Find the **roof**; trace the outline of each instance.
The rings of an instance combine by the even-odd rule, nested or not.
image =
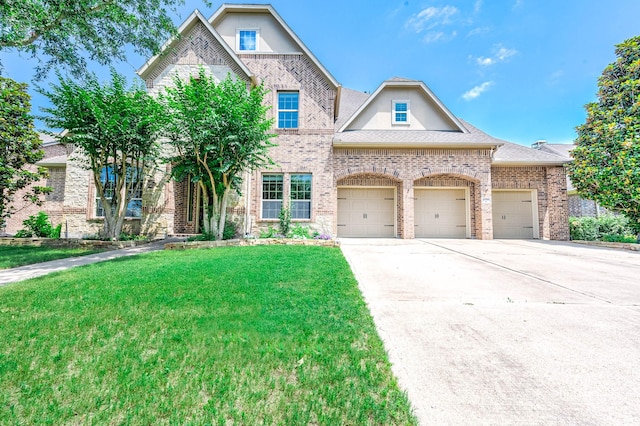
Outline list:
[[[337,88],[341,85],[333,76],[320,62],[315,56],[275,10],[270,4],[225,4],[220,6],[208,20],[214,27],[219,20],[227,13],[257,12],[264,13],[270,13],[300,48],[303,53],[308,57],[334,87]]]
[[[540,145],[538,149],[542,151],[547,152],[565,157],[568,159],[572,159],[570,152],[575,148],[575,144],[550,144],[547,143]]]
[[[38,166],[47,167],[66,166],[67,160],[67,155],[63,155],[54,157],[46,158],[45,158],[35,163]]]
[[[465,130],[464,132],[450,131],[406,130],[359,130],[339,132],[334,135],[334,147],[384,147],[413,148],[428,148],[432,147],[449,148],[453,147],[460,148],[494,148],[506,143],[489,135],[462,120],[455,118]]]
[[[543,151],[539,149],[534,149],[520,145],[505,141],[504,143],[494,154],[492,165],[515,165],[519,166],[526,165],[562,165],[570,161],[570,159],[559,155]]]
[[[340,99],[338,115],[335,125],[336,130],[337,129],[341,128],[360,106],[369,98],[369,94],[342,87],[340,95]]]
[[[422,81],[407,79],[399,77],[394,77],[394,78],[384,81],[376,90],[372,95],[368,97],[348,119],[338,128],[339,133],[343,131],[366,109],[368,105],[372,103],[379,94],[389,87],[411,87],[416,88],[422,91],[424,95],[432,101],[452,123],[456,127],[462,132],[466,132],[467,130],[463,125]]]
[[[202,15],[198,9],[195,9],[193,13],[186,19],[178,29],[178,35],[171,38],[163,45],[159,54],[152,57],[136,72],[141,78],[146,79],[152,71],[165,57],[166,52],[177,45],[181,40],[181,36],[191,30],[198,22],[202,23],[242,71],[254,82],[254,76],[244,63],[240,60],[236,54],[227,44],[213,27],[207,19]]]

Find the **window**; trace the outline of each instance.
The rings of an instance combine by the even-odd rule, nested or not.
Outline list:
[[[282,207],[283,197],[283,175],[262,175],[262,219],[278,219]]]
[[[409,124],[409,101],[392,101],[392,124]]]
[[[237,30],[237,40],[238,44],[237,49],[239,51],[258,51],[258,42],[259,32],[256,30]]]
[[[291,176],[291,201],[292,199],[291,216],[292,219],[311,219],[311,191],[312,179],[310,174],[296,174]]]
[[[278,92],[278,128],[285,129],[298,129],[299,100],[299,92]]]
[[[134,167],[127,167],[126,186],[132,181],[132,197],[127,206],[125,217],[140,218],[142,209],[142,185],[137,185],[141,178],[141,170]],[[102,168],[100,179],[104,187],[104,194],[107,199],[112,199],[116,186],[116,175],[113,170],[112,166]],[[98,195],[96,193],[96,217],[104,217],[104,207]]]

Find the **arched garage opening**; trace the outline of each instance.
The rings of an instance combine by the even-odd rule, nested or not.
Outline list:
[[[421,178],[414,181],[414,233],[416,238],[477,238],[477,231],[481,227],[477,222],[479,206],[479,182],[461,176],[448,174],[440,174]]]
[[[402,204],[402,199],[399,195],[402,190],[402,183],[399,179],[382,174],[372,173],[362,173],[350,175],[337,180],[337,209],[338,213],[337,228],[337,237],[374,238],[395,238],[402,234],[401,218]]]

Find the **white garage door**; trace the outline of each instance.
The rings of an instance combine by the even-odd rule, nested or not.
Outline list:
[[[468,237],[467,226],[467,191],[463,188],[450,189],[450,188],[426,189],[414,188],[414,196],[415,214],[414,218],[415,230],[415,236],[418,238],[463,238]]]
[[[338,188],[338,237],[395,237],[395,193],[394,188]]]
[[[530,239],[538,237],[534,224],[534,211],[535,203],[532,195],[532,191],[500,191],[494,190],[492,193],[493,224],[494,238],[503,238]]]

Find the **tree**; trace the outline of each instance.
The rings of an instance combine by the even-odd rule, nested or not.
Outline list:
[[[13,203],[16,192],[47,176],[46,169],[40,167],[30,171],[26,166],[33,165],[44,157],[44,153],[41,149],[41,143],[38,133],[34,130],[33,119],[29,114],[31,107],[26,84],[16,82],[11,79],[0,77],[0,228],[4,228],[7,220],[15,210]],[[33,186],[23,196],[24,200],[41,204],[40,194],[48,193],[50,189],[42,186]]]
[[[620,212],[628,217],[630,225],[637,233],[640,243],[640,36],[625,41],[615,47],[617,60],[606,67],[598,81],[598,101],[586,105],[587,118],[585,123],[577,127],[578,136],[573,154],[574,160],[569,166],[569,175],[580,196],[597,201],[603,206]]]
[[[213,234],[218,239],[222,239],[229,197],[234,189],[239,192],[242,174],[246,171],[273,164],[268,155],[268,149],[275,145],[270,141],[275,135],[268,133],[274,121],[266,118],[267,107],[262,103],[266,91],[263,85],[247,88],[245,81],[235,80],[230,76],[218,83],[201,68],[197,77],[192,76],[186,83],[176,77],[173,88],[167,88],[162,98],[167,107],[168,117],[165,135],[175,152],[167,159],[172,165],[172,175],[178,182],[187,178],[199,187],[203,204],[204,232]]]
[[[144,178],[155,163],[159,150],[158,138],[161,127],[162,107],[139,83],[130,89],[126,88],[126,79],[112,69],[110,82],[102,85],[95,75],[88,76],[80,83],[58,76],[60,82],[59,86],[52,85],[52,91],[39,90],[51,100],[52,107],[42,108],[49,115],[44,118],[45,123],[52,128],[62,128],[67,130],[59,139],[64,143],[72,143],[81,155],[77,157],[92,174],[99,203],[98,208],[104,217],[104,236],[111,239],[118,239],[127,213],[136,217],[141,214],[142,203],[141,196]]]
[[[52,66],[64,65],[77,77],[85,73],[88,58],[104,65],[116,60],[124,61],[126,57],[125,45],[131,45],[137,53],[146,56],[158,53],[162,42],[176,31],[165,7],[172,10],[184,0],[3,0],[0,16],[0,50],[9,49],[30,53],[34,57],[46,56],[50,58],[36,68],[36,78],[42,78]]]

